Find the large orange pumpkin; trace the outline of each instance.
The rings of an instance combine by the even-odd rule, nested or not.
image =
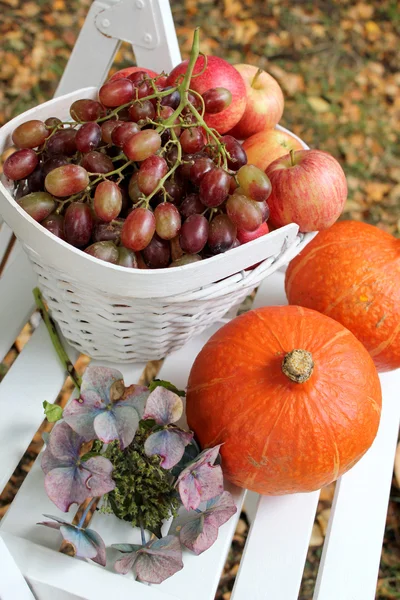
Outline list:
[[[290,264],[287,271],[285,287],[289,303],[303,306],[314,309],[337,320],[350,330],[364,345],[370,353],[379,371],[387,371],[400,367],[400,241],[389,234],[371,225],[354,221],[343,221],[335,224],[329,229],[318,234],[312,241]]]
[[[360,459],[374,440],[379,425],[381,406],[381,392],[379,378],[371,357],[359,341],[339,323],[315,311],[294,306],[260,308],[244,314],[221,328],[206,344],[194,362],[189,378],[187,394],[187,420],[203,448],[221,444],[222,468],[227,479],[239,486],[264,494],[275,495],[316,490],[338,478]]]

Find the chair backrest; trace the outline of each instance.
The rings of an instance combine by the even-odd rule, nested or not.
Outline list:
[[[102,2],[95,0],[91,6],[57,89],[55,96],[59,96],[83,87],[98,86],[104,81],[118,49],[122,41],[129,42],[132,46],[138,66],[150,68],[158,72],[171,70],[181,60],[179,48],[170,7],[169,0],[109,0]]]

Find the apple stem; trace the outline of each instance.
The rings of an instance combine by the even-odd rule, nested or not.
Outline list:
[[[254,87],[257,80],[263,71],[263,69],[259,68],[256,73],[251,83],[251,87]]]
[[[292,148],[290,151],[291,166],[295,166],[296,165],[294,156],[295,154],[295,152]]]

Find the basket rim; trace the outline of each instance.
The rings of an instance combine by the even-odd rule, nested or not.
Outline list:
[[[96,273],[99,278],[114,276],[131,282],[140,280],[144,282],[153,276],[158,277],[161,273],[168,279],[176,279],[178,275],[186,279],[191,279],[196,275],[210,269],[215,272],[218,267],[222,267],[220,279],[228,279],[236,273],[253,264],[267,260],[270,256],[275,255],[276,251],[266,256],[266,248],[274,244],[274,238],[285,238],[286,245],[291,244],[298,235],[298,226],[292,223],[237,248],[231,249],[229,253],[220,254],[198,262],[176,267],[159,269],[127,269],[121,266],[101,261],[64,241],[56,237],[38,223],[20,207],[5,184],[0,180],[0,204],[5,222],[10,221],[9,224],[23,244],[38,254],[37,250],[34,246],[42,245],[47,248],[46,262],[51,263],[53,251],[62,258],[62,263],[73,259],[80,270],[88,269]],[[38,111],[44,113],[51,108],[68,108],[73,101],[80,98],[97,97],[97,87],[91,86],[74,91],[36,106],[16,117],[0,128],[0,148],[9,141],[13,130],[21,123],[36,116]],[[275,128],[286,132],[301,143],[304,149],[310,149],[303,140],[288,130],[279,125]],[[231,258],[230,264],[237,263],[236,271],[226,273],[226,256]],[[190,289],[212,285],[218,278],[200,285],[197,281],[195,286],[191,285]],[[243,260],[244,255],[248,256],[248,260]],[[105,289],[100,284],[99,289]],[[56,263],[53,268],[58,268]]]

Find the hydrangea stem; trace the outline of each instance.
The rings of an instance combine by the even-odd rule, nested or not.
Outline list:
[[[44,303],[42,295],[38,287],[33,290],[36,305],[42,317],[48,332],[54,348],[63,366],[78,390],[79,392],[82,382],[81,378],[75,369],[62,345],[54,322],[50,316]]]

